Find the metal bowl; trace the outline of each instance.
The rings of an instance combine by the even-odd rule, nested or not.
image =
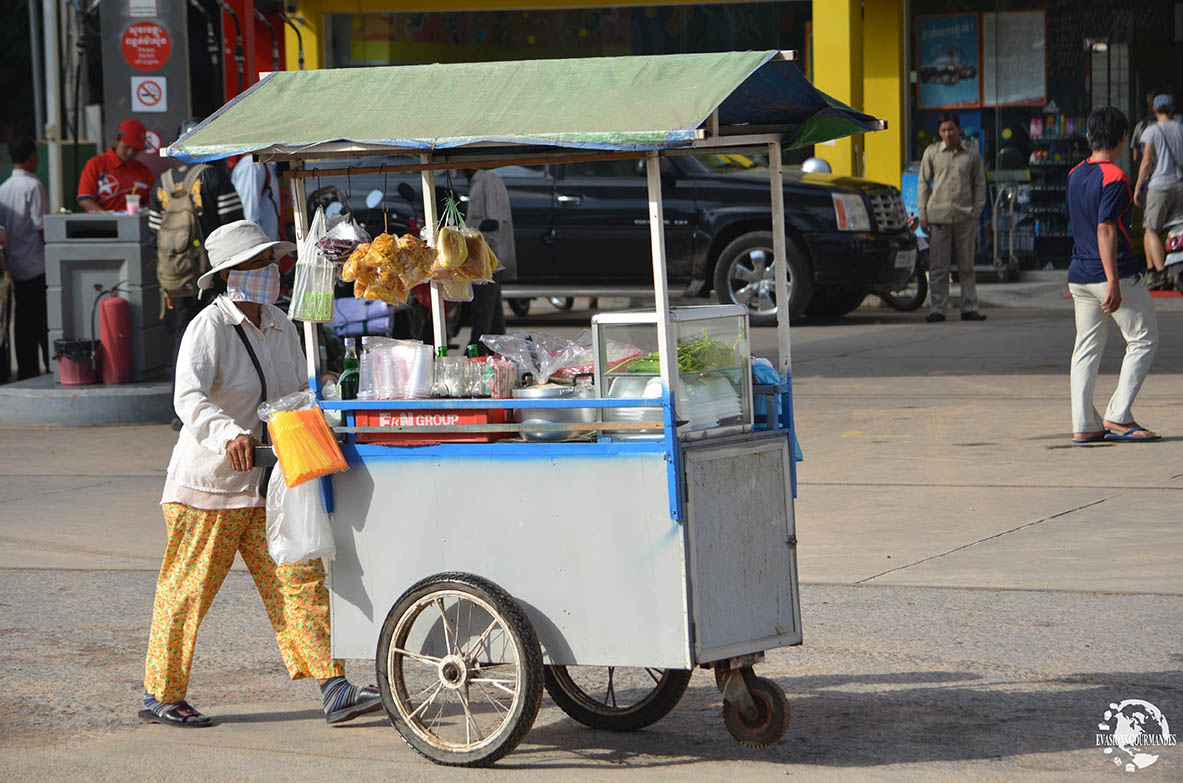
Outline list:
[[[523,424],[558,423],[587,424],[597,422],[598,409],[593,408],[517,409],[515,420]],[[590,393],[577,391],[571,387],[554,384],[545,384],[513,390],[513,398],[518,399],[574,399],[579,397],[594,396],[594,391],[589,387],[580,387],[588,389]],[[524,430],[521,434],[524,439],[534,441],[561,441],[582,437],[594,431],[573,429],[554,430]]]

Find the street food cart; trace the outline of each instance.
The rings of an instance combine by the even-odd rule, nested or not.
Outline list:
[[[712,669],[724,699],[723,716],[731,735],[746,746],[770,746],[788,729],[788,705],[779,685],[752,672],[766,650],[802,643],[793,514],[794,482],[788,308],[779,308],[779,383],[753,385],[745,307],[671,308],[667,284],[661,158],[679,154],[767,154],[777,302],[788,302],[781,150],[881,128],[883,123],[817,92],[798,71],[791,52],[769,51],[273,73],[170,147],[168,154],[193,162],[241,154],[291,162],[296,229],[301,238],[308,229],[304,184],[309,177],[361,169],[304,169],[308,159],[347,159],[384,153],[417,154],[419,163],[368,170],[421,170],[428,226],[436,224],[435,170],[636,159],[647,179],[655,307],[646,313],[602,314],[593,323],[596,395],[561,399],[436,399],[322,402],[346,415],[338,431],[350,469],[323,481],[338,551],[329,572],[334,656],[376,659],[377,679],[390,720],[409,745],[438,764],[489,765],[513,749],[532,726],[545,688],[567,714],[590,727],[625,731],[649,726],[676,705],[696,666]],[[573,426],[530,419],[531,410],[594,409],[577,439],[517,438]],[[607,358],[621,341],[651,352],[645,371],[631,374]],[[530,423],[472,423],[469,412],[514,409]],[[310,386],[320,386],[316,333],[305,323]],[[432,284],[435,343],[445,344],[442,293]],[[706,342],[717,350],[711,366],[686,364],[683,356]],[[410,433],[419,445],[396,445]]]

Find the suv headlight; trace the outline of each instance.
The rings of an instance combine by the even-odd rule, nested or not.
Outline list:
[[[832,193],[832,198],[837,228],[841,231],[871,231],[870,219],[864,202],[861,196],[857,194],[841,193]]]

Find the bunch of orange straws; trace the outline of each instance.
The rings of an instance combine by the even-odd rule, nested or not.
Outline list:
[[[291,488],[311,479],[347,469],[347,465],[321,410],[315,406],[296,410],[273,412],[267,420],[270,435],[287,487]]]

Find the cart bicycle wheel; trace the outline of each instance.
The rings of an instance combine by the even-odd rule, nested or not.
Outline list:
[[[543,683],[542,653],[536,634],[521,608],[504,590],[485,579],[464,573],[445,573],[426,578],[407,590],[388,614],[380,634],[376,656],[377,679],[384,706],[396,730],[410,747],[436,763],[452,766],[488,766],[514,749],[530,729],[540,708]]]
[[[654,723],[669,713],[682,697],[689,684],[692,671],[677,669],[566,666],[554,665],[545,668],[545,682],[547,691],[556,704],[570,717],[591,728],[622,732],[638,730]]]

